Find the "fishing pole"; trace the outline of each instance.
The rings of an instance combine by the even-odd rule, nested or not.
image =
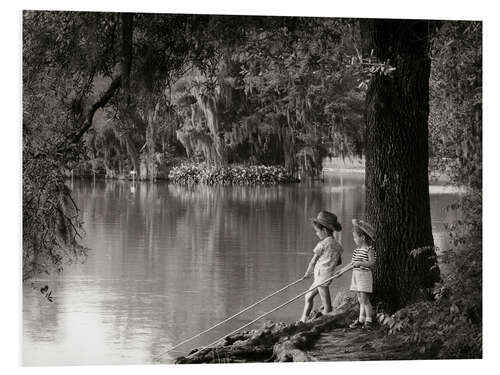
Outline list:
[[[242,329],[247,327],[256,322],[262,318],[274,312],[296,300],[309,292],[310,292],[332,280],[339,277],[346,272],[353,268],[352,264],[350,263],[332,276],[321,283],[303,292],[275,308],[268,312],[261,315],[255,319],[241,327],[235,330],[230,333],[223,336],[215,341],[200,349],[192,353],[185,357],[186,359],[208,348],[213,346],[218,343],[223,339],[236,333]]]
[[[248,306],[242,310],[226,319],[207,329],[189,338],[184,340],[178,344],[167,350],[155,357],[156,360],[161,359],[162,356],[191,341],[229,321],[270,298],[277,294],[298,283],[304,280],[304,278],[301,278],[285,286],[271,294]]]

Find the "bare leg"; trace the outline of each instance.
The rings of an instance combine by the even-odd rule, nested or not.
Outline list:
[[[373,308],[370,301],[370,294],[368,293],[361,293],[363,294],[365,317],[366,315],[366,321],[371,322],[372,320]]]
[[[305,301],[304,310],[302,316],[300,320],[301,322],[305,322],[310,313],[312,309],[315,295],[318,294],[318,290],[314,288],[314,290],[310,292],[305,295]]]
[[[324,308],[323,313],[323,314],[327,314],[331,312],[332,311],[332,307],[330,294],[329,287],[327,286],[322,286],[317,288]]]
[[[360,305],[360,309],[358,321],[362,323],[366,322],[365,321],[365,316],[366,318],[365,312],[364,297],[362,292],[359,292],[357,293],[358,297],[358,301]]]

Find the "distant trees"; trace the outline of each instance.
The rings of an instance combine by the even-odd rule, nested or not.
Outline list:
[[[55,12],[25,12],[26,41],[32,45],[25,63],[31,74],[41,77],[47,76],[46,63],[34,56],[53,56],[50,72],[64,78],[67,87],[80,85],[79,92],[74,98],[73,108],[81,123],[74,130],[72,144],[84,139],[88,153],[87,158],[94,166],[109,172],[127,167],[138,170],[142,178],[153,179],[180,141],[190,155],[196,155],[212,163],[243,162],[285,165],[291,172],[300,168],[309,173],[318,173],[322,158],[328,154],[348,155],[362,153],[362,101],[365,93],[358,88],[354,77],[347,68],[355,51],[354,41],[357,37],[357,25],[350,21],[278,17],[251,17],[145,14],[122,14]],[[34,70],[33,66],[44,67],[41,71]],[[98,126],[92,126],[95,117]]]
[[[284,165],[291,171],[302,170],[307,173],[318,174],[324,155],[333,154],[345,156],[362,153],[362,103],[365,93],[359,89],[352,71],[348,69],[355,51],[353,38],[358,38],[356,23],[330,19],[268,18],[234,17],[240,24],[239,37],[231,40],[219,39],[217,58],[212,60],[212,68],[203,72],[198,71],[181,79],[174,93],[180,96],[179,104],[191,109],[183,113],[184,122],[177,135],[190,154],[198,150],[206,160],[224,163],[234,161]],[[223,24],[228,21],[213,17]]]

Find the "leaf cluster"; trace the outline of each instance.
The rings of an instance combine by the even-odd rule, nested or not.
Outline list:
[[[452,183],[478,189],[482,188],[482,23],[478,22],[449,21],[444,23],[435,34],[431,46],[431,54],[432,62],[430,84],[430,113],[429,117],[430,145],[432,168],[450,177]]]

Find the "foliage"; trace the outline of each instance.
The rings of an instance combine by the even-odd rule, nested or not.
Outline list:
[[[361,135],[355,132],[361,130],[363,92],[356,90],[354,79],[346,68],[350,62],[348,56],[355,53],[352,37],[357,31],[354,23],[330,19],[298,19],[295,28],[282,27],[275,30],[265,30],[254,35],[255,42],[237,56],[242,66],[242,74],[246,92],[255,103],[264,123],[277,123],[280,128],[288,128],[294,140],[297,151],[306,147],[315,148],[323,148],[335,155],[360,154]]]
[[[68,139],[78,142],[82,136],[86,150],[84,154],[93,169],[97,166],[107,169],[109,175],[120,175],[125,168],[140,170],[140,162],[147,164],[145,179],[160,167],[155,154],[173,146],[178,157],[182,152],[176,135],[205,133],[210,139],[196,143],[194,153],[213,165],[229,163],[282,164],[291,172],[300,169],[305,173],[318,174],[323,156],[358,154],[362,153],[362,103],[365,92],[357,88],[356,79],[346,67],[355,53],[359,35],[355,22],[348,20],[276,17],[223,16],[70,12],[47,12],[37,11],[24,13],[25,78],[38,80],[40,85],[32,89],[41,94],[49,84],[58,100],[54,107],[70,116],[65,120],[66,134],[57,143],[64,148]],[[92,107],[101,93],[109,93],[102,113],[94,119]]]
[[[42,272],[49,273],[54,270],[61,271],[64,264],[85,259],[87,249],[79,244],[77,240],[81,235],[81,222],[79,217],[78,210],[71,197],[69,189],[65,184],[66,177],[62,168],[58,161],[54,161],[49,158],[32,156],[26,141],[23,162],[23,281]]]
[[[482,348],[482,117],[482,51],[481,47],[482,27],[481,22],[446,22],[437,36],[437,40],[446,41],[441,53],[435,55],[440,57],[442,66],[436,66],[435,72],[441,74],[440,88],[448,93],[443,100],[434,102],[443,115],[441,124],[436,127],[452,132],[451,138],[459,147],[442,147],[439,151],[455,151],[455,164],[459,168],[448,168],[447,172],[451,181],[464,185],[468,189],[458,202],[448,207],[460,213],[460,218],[448,225],[452,250],[442,254],[443,269],[448,270],[442,284],[438,286],[437,301],[456,316],[450,327],[450,340],[446,342],[442,351],[444,357],[458,357],[471,356],[480,357]]]
[[[82,230],[78,210],[65,183],[67,171],[77,165],[83,154],[82,145],[76,144],[69,148],[69,134],[74,134],[82,122],[82,112],[92,85],[87,78],[98,72],[89,66],[95,63],[99,65],[99,70],[103,72],[109,68],[109,62],[100,59],[99,53],[107,36],[108,19],[100,18],[99,14],[84,13],[76,17],[70,13],[23,12],[24,29],[23,36],[23,258],[23,281],[42,272],[60,271],[65,263],[85,259],[86,249],[77,242]],[[84,56],[84,46],[90,42],[95,50],[89,55]],[[94,40],[75,38],[80,34],[93,36]],[[90,29],[99,31],[99,35],[90,34]]]
[[[405,338],[408,343],[419,346],[421,352],[437,349],[437,358],[482,358],[482,304],[481,285],[481,264],[472,254],[477,253],[477,244],[469,238],[461,240],[465,242],[463,248],[448,255],[452,257],[444,262],[452,268],[439,285],[434,289],[435,301],[422,301],[397,311],[392,317],[383,317],[382,322],[388,325],[390,333],[397,333]]]
[[[173,183],[180,184],[233,185],[273,185],[297,182],[297,180],[287,173],[287,172],[282,166],[241,166],[219,167],[213,167],[203,164],[186,164],[172,168],[169,174],[169,178]]]
[[[52,270],[62,270],[63,264],[85,258],[86,249],[76,241],[80,237],[81,225],[78,210],[71,197],[70,190],[66,185],[67,171],[66,166],[74,165],[78,157],[78,153],[63,155],[54,154],[54,138],[59,140],[60,134],[59,129],[60,119],[55,112],[50,111],[51,106],[42,98],[34,98],[29,94],[25,94],[24,98],[25,108],[23,123],[23,239],[23,280],[42,272],[48,273]],[[27,111],[32,105],[45,106],[46,110],[33,118]],[[46,136],[30,137],[27,133],[38,131]],[[25,86],[25,90],[29,91],[29,86]]]
[[[50,290],[49,289],[48,285],[46,285],[41,288],[40,289],[40,293],[44,295],[44,296],[49,302],[53,302],[53,300],[52,291]]]
[[[185,24],[198,21],[189,16],[157,16],[137,15],[135,24],[128,22],[129,16],[117,13],[25,11],[23,17],[23,277],[28,278],[38,273],[61,269],[64,263],[84,257],[86,251],[78,242],[81,223],[69,189],[64,183],[69,171],[88,164],[92,170],[104,167],[123,169],[130,165],[139,170],[138,149],[150,136],[163,133],[154,129],[148,133],[143,116],[149,107],[140,112],[141,106],[151,98],[157,109],[155,96],[165,88],[165,80],[170,80],[183,66],[186,55],[192,51],[194,61],[200,62],[199,49],[191,48],[194,38],[184,38]],[[140,97],[129,101],[130,88],[139,93]],[[155,117],[158,122],[161,115],[170,116],[171,111],[163,109]],[[113,110],[102,113],[97,110],[113,105]],[[161,137],[163,155],[169,149]],[[94,130],[94,122],[101,126]],[[120,87],[125,94],[119,96]],[[153,147],[152,156],[157,156]]]
[[[363,104],[366,81],[373,74],[389,74],[393,69],[388,61],[379,63],[372,58],[364,59],[359,52],[361,43],[359,28],[354,20],[314,18],[209,16],[193,15],[133,14],[130,61],[124,63],[121,14],[73,12],[25,12],[25,30],[24,47],[26,51],[25,77],[43,77],[38,88],[41,93],[48,86],[55,88],[62,105],[73,108],[73,117],[80,117],[85,107],[119,72],[120,63],[131,69],[126,73],[128,85],[114,94],[109,108],[100,122],[112,126],[121,147],[103,140],[99,142],[105,149],[93,148],[91,142],[87,141],[89,159],[98,158],[101,165],[138,167],[138,157],[154,164],[156,151],[174,145],[178,151],[177,131],[204,131],[212,138],[211,145],[196,150],[207,162],[247,162],[284,165],[291,171],[300,169],[307,173],[317,173],[322,157],[329,155],[360,155],[363,151]],[[481,141],[478,129],[480,84],[480,23],[445,22],[435,37],[432,50],[433,66],[431,81],[431,144],[436,168],[443,170],[453,164],[461,168],[461,180],[482,170],[466,171],[462,161],[466,158],[482,158],[477,146]],[[462,111],[467,101],[474,102],[473,110]],[[456,127],[467,118],[471,119],[466,129]],[[210,127],[210,118],[215,118],[219,125]],[[188,103],[182,100],[188,97],[195,101]],[[81,124],[73,118],[72,126]],[[456,63],[460,55],[463,61]]]
[[[481,190],[482,159],[482,22],[447,21],[436,32],[432,42],[431,53],[432,63],[430,85],[430,109],[429,122],[431,159],[433,168],[449,176],[454,184],[467,186]]]
[[[188,134],[195,135],[199,144],[193,148],[202,154],[205,160],[212,163],[223,157],[230,161],[270,164],[282,164],[290,171],[302,170],[307,173],[317,174],[323,157],[329,154],[345,156],[362,153],[362,104],[365,92],[357,88],[356,79],[348,67],[351,61],[347,56],[355,53],[353,37],[357,32],[355,23],[330,19],[281,18],[263,19],[259,22],[250,17],[236,17],[244,27],[238,42],[231,41],[231,49],[223,38],[213,45],[217,51],[209,71],[192,71],[180,80],[173,91],[180,106],[184,125],[178,133],[184,141]],[[202,134],[208,135],[211,139],[199,143]],[[193,142],[185,142],[189,156]]]

